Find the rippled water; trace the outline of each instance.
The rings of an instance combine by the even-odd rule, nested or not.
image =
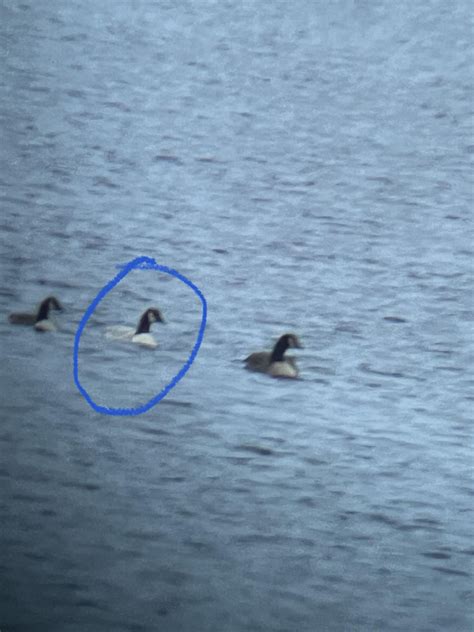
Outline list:
[[[3,631],[229,631],[466,631],[473,628],[472,425],[473,400],[472,187],[472,10],[468,2],[256,2],[21,2],[4,0],[1,10],[2,81],[1,214],[1,455],[2,506],[0,627]],[[183,273],[205,293],[210,310],[202,349],[189,373],[162,403],[140,417],[98,416],[77,392],[72,379],[73,336],[85,309],[122,264],[144,254]],[[107,296],[85,330],[80,357],[81,378],[101,404],[134,407],[152,398],[188,358],[201,318],[199,300],[180,282],[157,272],[136,271]],[[240,359],[287,331],[296,331],[306,348],[298,353],[302,380],[283,383],[242,370]],[[148,305],[160,306],[168,323],[153,328],[162,346],[156,352],[104,341],[106,324],[133,324]],[[67,308],[57,319],[61,331],[47,336],[9,325],[6,316],[10,310],[29,309],[48,294],[57,295]]]

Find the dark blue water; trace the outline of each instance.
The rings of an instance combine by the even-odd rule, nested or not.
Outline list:
[[[467,1],[450,2],[210,2],[4,2],[0,11],[2,57],[0,179],[1,428],[0,628],[2,632],[163,631],[275,632],[466,631],[473,629],[472,426],[474,393],[473,356],[472,8]],[[179,271],[199,286],[209,302],[209,320],[203,345],[188,375],[161,404],[142,416],[120,418],[97,415],[78,393],[71,376],[74,333],[85,309],[122,264],[142,254]],[[201,319],[199,300],[179,281],[152,271],[136,271],[104,299],[84,333],[80,361],[81,380],[99,404],[136,407],[155,395],[189,356]],[[302,380],[287,383],[244,371],[239,360],[288,331],[298,333],[306,348],[297,352]],[[132,324],[149,305],[159,306],[168,322],[153,329],[161,346],[154,352],[104,340],[108,324]],[[30,309],[49,293],[58,296],[67,310],[56,317],[60,331],[44,335],[8,324],[9,311]]]

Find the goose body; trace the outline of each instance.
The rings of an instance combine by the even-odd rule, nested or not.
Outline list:
[[[279,338],[271,352],[262,351],[253,353],[247,357],[244,361],[248,370],[265,373],[272,377],[293,378],[298,378],[299,372],[294,357],[285,357],[284,354],[288,348],[303,348],[296,335],[292,334],[285,334]]]
[[[9,322],[13,324],[32,326],[38,331],[52,331],[56,330],[56,326],[49,317],[51,310],[58,311],[62,311],[62,306],[58,300],[55,297],[51,296],[43,300],[40,305],[36,314],[28,313],[11,313],[9,316]]]
[[[58,329],[57,328],[54,322],[48,318],[35,322],[34,326],[35,330],[41,332],[55,331]]]
[[[132,342],[149,348],[156,348],[158,345],[157,341],[151,333],[141,333],[139,334],[134,334],[132,337]]]
[[[282,360],[284,361],[270,363],[269,368],[268,366],[267,374],[273,377],[290,378],[298,378],[299,372],[294,361]]]
[[[131,327],[118,325],[107,328],[106,337],[110,339],[129,341],[148,348],[156,348],[158,344],[155,338],[150,332],[150,327],[152,323],[157,322],[165,323],[161,313],[157,308],[148,308],[142,315],[139,320],[137,327],[135,329]]]
[[[30,326],[34,326],[36,321],[36,314],[28,313],[10,313],[8,319],[11,324]]]

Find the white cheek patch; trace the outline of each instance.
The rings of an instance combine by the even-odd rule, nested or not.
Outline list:
[[[155,322],[157,321],[155,314],[153,312],[149,312],[148,315],[148,319],[150,323]]]

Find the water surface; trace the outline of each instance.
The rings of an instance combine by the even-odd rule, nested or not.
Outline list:
[[[6,2],[1,10],[2,79],[1,206],[1,431],[2,528],[0,539],[1,630],[64,632],[185,630],[243,632],[467,631],[472,629],[472,413],[473,409],[472,180],[472,10],[468,2],[333,2],[188,2]],[[123,263],[143,254],[179,271],[198,285],[208,299],[209,317],[204,343],[190,372],[163,402],[143,416],[118,418],[97,415],[76,391],[71,374],[74,332],[87,306]],[[137,271],[106,297],[85,331],[80,362],[83,382],[105,406],[138,406],[154,395],[189,355],[200,321],[200,302],[183,284],[160,273]],[[243,371],[240,360],[287,331],[297,332],[306,347],[297,354],[303,379],[288,383]],[[107,324],[132,324],[150,304],[161,308],[168,323],[154,328],[161,347],[155,352],[104,341]],[[51,293],[65,303],[58,333],[46,335],[8,325],[8,311],[29,308]]]

